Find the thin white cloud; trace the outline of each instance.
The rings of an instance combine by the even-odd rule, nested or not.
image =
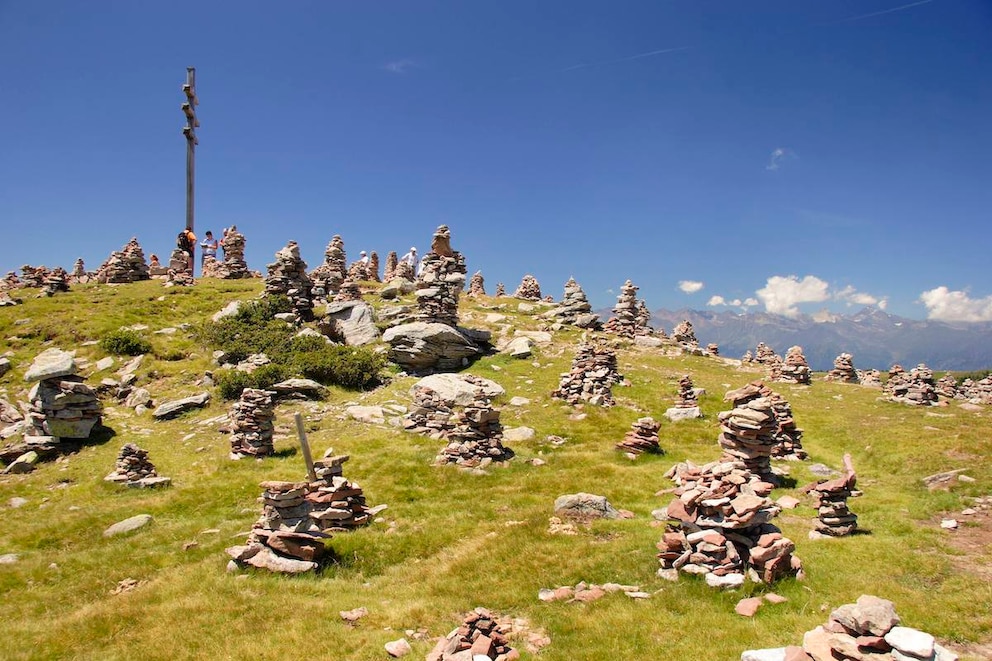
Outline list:
[[[779,169],[785,161],[798,160],[798,154],[790,148],[786,147],[780,147],[773,150],[770,155],[768,164],[766,166],[766,170],[774,171]]]
[[[743,308],[755,306],[759,304],[757,300],[753,298],[748,298],[742,301],[740,298],[736,298],[728,300],[724,297],[720,295],[714,295],[708,300],[707,305],[712,306],[744,307]]]
[[[838,300],[846,302],[849,305],[878,305],[882,307],[884,298],[878,297],[865,292],[859,292],[853,286],[849,285],[834,293],[833,297]]]
[[[383,65],[382,69],[391,73],[403,75],[411,69],[419,66],[417,62],[411,59],[405,59],[396,60]]]
[[[918,1],[888,9],[854,16],[827,23],[824,25],[835,25],[864,19],[905,10],[913,7],[928,4],[934,0],[918,0]]]
[[[796,275],[784,276],[772,276],[767,279],[765,287],[754,292],[764,305],[767,312],[795,318],[800,312],[796,305],[800,303],[815,302],[821,302],[830,299],[828,283],[815,276],[808,275],[800,279]]]
[[[920,294],[920,299],[928,309],[928,318],[941,321],[975,322],[992,321],[992,295],[977,299],[972,299],[966,291],[952,290],[945,286],[940,286]]]
[[[681,280],[678,284],[679,289],[686,294],[696,293],[704,288],[704,283],[700,281],[686,280]]]
[[[760,304],[757,299],[752,297],[748,297],[743,301],[742,305],[746,307],[754,307]]]

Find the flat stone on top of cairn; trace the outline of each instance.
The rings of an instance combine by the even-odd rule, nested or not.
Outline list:
[[[803,384],[807,385],[811,383],[811,371],[801,346],[796,345],[789,348],[783,362],[775,364],[771,380],[790,383]]]
[[[853,355],[849,353],[843,352],[834,359],[833,368],[825,375],[824,380],[829,381],[836,381],[848,383],[854,383],[858,382],[858,376],[853,364]]]
[[[845,471],[844,476],[830,480],[820,481],[803,487],[802,491],[811,495],[814,499],[814,505],[818,510],[818,518],[816,522],[816,532],[830,536],[844,536],[852,534],[857,528],[857,515],[850,511],[847,504],[847,498],[861,495],[855,488],[857,478],[850,454],[845,454],[843,460]]]
[[[434,648],[426,657],[426,661],[479,661],[483,659],[506,661],[512,661],[519,658],[519,653],[510,646],[507,636],[511,628],[497,621],[496,616],[487,609],[479,607],[467,615],[461,626],[453,630],[446,636],[439,639]]]
[[[602,323],[597,314],[593,313],[591,304],[582,288],[572,276],[564,285],[564,292],[562,300],[553,308],[542,315],[544,318],[556,320],[561,323],[588,329],[601,329]]]
[[[486,296],[486,293],[484,283],[484,278],[481,271],[476,271],[470,278],[468,296],[473,297]]]
[[[695,387],[690,375],[686,374],[679,379],[678,385],[679,389],[676,397],[675,406],[666,410],[664,416],[674,422],[681,420],[702,418],[702,412],[698,405],[698,400]]]
[[[467,272],[464,256],[450,247],[451,233],[447,225],[440,225],[433,234],[431,250],[421,259],[421,272],[417,282],[418,288],[416,292],[418,308],[417,318],[422,321],[443,323],[452,326],[458,326],[458,300],[465,283],[465,277]]]
[[[572,362],[570,371],[562,374],[558,388],[552,392],[552,397],[564,400],[573,405],[585,402],[596,405],[609,407],[616,404],[612,391],[613,385],[623,382],[623,378],[618,371],[616,353],[604,343],[600,342],[595,344],[587,343],[580,345]]]
[[[650,417],[643,417],[634,422],[622,441],[616,444],[616,449],[635,456],[643,453],[664,454],[664,450],[660,447],[658,433],[660,427],[659,423]]]
[[[245,456],[266,456],[274,453],[273,436],[275,413],[271,391],[258,389],[246,388],[242,393],[238,401],[233,404],[231,412],[232,425],[231,458],[239,459]]]
[[[525,300],[538,301],[542,298],[540,286],[534,275],[526,274],[522,279],[520,284],[514,293],[512,297]]]
[[[132,443],[128,443],[122,446],[116,461],[114,470],[105,477],[106,481],[122,483],[130,487],[141,488],[150,488],[168,486],[171,482],[171,478],[158,476],[156,469],[148,458],[148,452]]]
[[[691,347],[698,346],[698,341],[695,335],[692,323],[688,320],[683,320],[672,330],[672,338],[677,342]]]
[[[265,280],[264,296],[283,295],[289,299],[298,320],[309,321],[313,320],[312,282],[306,272],[307,264],[301,259],[298,244],[294,241],[290,241],[286,246],[275,254],[276,261],[267,266],[268,274]]]

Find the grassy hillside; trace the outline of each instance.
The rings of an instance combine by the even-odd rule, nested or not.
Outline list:
[[[459,623],[459,614],[479,605],[528,621],[551,638],[540,659],[738,659],[742,649],[796,644],[834,608],[868,592],[893,600],[904,621],[979,659],[992,639],[992,590],[988,516],[961,525],[980,541],[966,553],[939,524],[940,516],[970,506],[969,497],[992,493],[989,414],[957,407],[922,409],[877,400],[879,391],[817,381],[812,387],[775,386],[792,404],[810,461],[784,464],[800,487],[814,478],[807,466],[819,462],[837,468],[845,451],[852,453],[864,496],[850,501],[866,534],[814,542],[807,539],[815,512],[807,504],[775,520],[796,543],[808,578],[720,593],[687,576],[672,584],[656,577],[655,545],[664,529],[652,524],[650,512],[668,502],[655,493],[672,485],[662,474],[678,460],[708,461],[719,457],[717,417],[724,392],[760,376],[709,358],[662,355],[661,350],[621,349],[618,362],[632,386],[614,389],[620,405],[607,411],[587,406],[585,420],[569,420],[574,409],[548,397],[573,355],[580,333],[565,330],[528,360],[488,356],[466,370],[500,382],[508,392],[501,405],[504,425],[534,427],[536,440],[508,445],[518,454],[509,465],[480,475],[429,466],[443,442],[405,433],[391,425],[366,425],[344,418],[346,403],[408,403],[412,377],[397,377],[371,393],[333,389],[327,401],[280,405],[277,411],[277,457],[230,462],[228,438],[211,421],[230,406],[215,395],[208,408],[162,423],[106,400],[104,421],[115,437],[22,476],[0,476],[0,553],[18,553],[19,562],[0,566],[0,659],[150,659],[385,659],[383,644],[415,629],[442,636]],[[157,402],[201,391],[194,383],[211,365],[210,352],[183,332],[155,335],[154,330],[200,321],[233,300],[256,296],[262,283],[202,281],[194,289],[164,289],[158,281],[124,286],[78,286],[52,299],[36,299],[24,291],[25,305],[0,309],[0,353],[10,350],[15,368],[0,379],[0,396],[26,400],[23,372],[36,354],[50,345],[73,350],[93,362],[105,355],[93,341],[124,325],[143,324],[154,348],[137,373]],[[344,475],[362,485],[370,504],[388,503],[376,524],[331,540],[339,560],[316,577],[226,574],[224,547],[241,543],[259,513],[259,481],[303,478],[303,462],[290,431],[294,411],[304,412],[316,455],[330,447],[352,456]],[[668,454],[629,460],[612,448],[638,416],[660,416],[670,406],[683,372],[706,390],[703,420],[661,425],[661,444]],[[634,512],[631,520],[595,522],[572,537],[547,533],[555,496],[580,491],[606,495],[614,506]],[[140,444],[173,487],[157,491],[129,490],[103,482],[124,442]],[[462,300],[462,323],[473,327],[536,329],[540,323],[510,299]],[[654,595],[642,602],[615,593],[590,604],[539,602],[538,589],[580,582],[636,584]],[[928,492],[919,478],[938,471],[964,467],[977,480],[945,492]],[[788,603],[765,607],[751,620],[733,614],[739,598],[770,591],[786,596]],[[152,525],[128,536],[105,539],[104,528],[139,512],[155,516]],[[344,625],[337,612],[362,606],[370,612],[355,628]],[[485,324],[486,307],[501,306],[506,322]],[[125,595],[110,593],[128,577],[141,583]],[[415,658],[423,658],[434,642],[412,640]],[[505,403],[519,394],[532,402],[518,409]],[[551,433],[568,439],[558,448],[543,440]],[[7,505],[15,496],[28,500],[21,508]],[[776,490],[772,497],[799,493],[793,488]]]

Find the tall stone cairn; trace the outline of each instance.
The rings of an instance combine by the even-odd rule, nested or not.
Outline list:
[[[845,454],[844,459],[845,473],[842,477],[825,481],[820,481],[804,487],[803,491],[809,493],[814,499],[814,505],[818,510],[818,517],[815,527],[816,531],[822,534],[832,536],[844,536],[852,534],[857,528],[857,515],[850,511],[847,504],[847,498],[860,494],[855,491],[856,481],[856,474],[849,454]]]
[[[681,344],[692,346],[698,346],[698,341],[695,335],[693,327],[689,320],[683,320],[672,330],[672,339]]]
[[[275,415],[272,392],[259,389],[245,388],[238,401],[233,404],[230,416],[232,420],[231,455],[236,458],[247,456],[267,456],[274,453],[273,435]]]
[[[387,255],[384,269],[383,282],[389,282],[396,277],[396,270],[398,262],[398,257],[396,251],[390,251]]]
[[[650,332],[650,327],[651,313],[646,303],[642,298],[637,301],[637,327]]]
[[[547,312],[543,316],[549,319],[554,319],[561,323],[581,328],[598,330],[603,326],[599,316],[592,312],[592,306],[588,300],[586,293],[572,276],[564,285],[563,299],[556,306]]]
[[[336,294],[348,274],[344,244],[340,235],[334,235],[325,250],[323,263],[311,272],[310,277],[314,284],[315,293],[320,300],[328,300]]]
[[[451,235],[447,225],[440,225],[434,233],[430,250],[422,259],[416,294],[418,307],[417,319],[421,321],[434,322],[455,326],[458,324],[458,303],[460,294],[464,287],[467,271],[464,258],[461,253],[453,250],[450,245]]]
[[[506,297],[506,292],[505,288],[504,283],[498,282],[495,290],[494,297]]]
[[[767,345],[763,342],[759,342],[756,348],[754,356],[754,362],[761,364],[768,364],[777,361],[781,361],[781,358]]]
[[[462,625],[453,630],[446,636],[439,639],[432,651],[426,655],[426,661],[462,661],[469,659],[476,661],[487,659],[494,661],[511,661],[520,658],[520,654],[511,646],[507,637],[512,628],[511,624],[498,622],[496,616],[487,609],[479,607],[467,615]]]
[[[36,382],[29,392],[29,408],[26,419],[29,424],[24,433],[28,436],[50,436],[59,438],[84,439],[89,437],[93,428],[101,422],[102,407],[95,390],[85,384],[83,378],[77,375],[78,368],[72,354],[53,347],[40,353],[25,374],[25,380]]]
[[[797,345],[790,347],[783,362],[775,365],[773,369],[773,373],[770,378],[774,381],[809,385],[811,382],[811,371],[801,346]]]
[[[862,387],[879,388],[883,387],[879,371],[875,369],[871,369],[867,370],[858,370],[858,379],[859,383]]]
[[[149,269],[142,249],[136,238],[132,237],[128,243],[119,251],[113,252],[107,260],[98,270],[96,277],[98,282],[107,283],[127,283],[150,279]]]
[[[856,383],[858,380],[858,376],[853,364],[853,355],[845,352],[840,354],[835,358],[832,369],[825,375],[824,380],[829,381],[837,381],[847,383]]]
[[[679,389],[675,402],[675,407],[680,408],[692,408],[698,406],[698,399],[695,392],[695,387],[690,375],[686,374],[679,379],[678,385]]]
[[[27,288],[43,288],[46,278],[50,272],[48,268],[44,266],[33,267],[25,264],[21,268],[23,286]]]
[[[455,464],[467,468],[484,467],[494,462],[504,462],[513,456],[512,451],[502,445],[502,427],[500,423],[500,411],[494,408],[480,388],[476,391],[474,400],[457,414],[453,428],[446,435],[448,443],[435,458],[433,465]]]
[[[623,337],[632,338],[641,332],[638,320],[638,308],[636,295],[639,288],[628,279],[622,286],[613,310],[613,316],[603,325],[603,330]]]
[[[729,401],[733,406],[733,410],[721,412],[718,417],[721,424],[721,434],[717,440],[723,451],[723,461],[740,461],[751,471],[763,479],[774,480],[770,460],[774,447],[778,442],[776,435],[778,424],[771,400],[766,394],[764,385],[758,380],[735,390],[729,391],[725,394],[724,401]]]
[[[597,345],[585,343],[580,345],[572,362],[570,371],[562,374],[558,388],[552,392],[552,396],[573,405],[585,402],[600,406],[608,407],[616,404],[612,391],[612,386],[622,382],[623,378],[618,371],[616,354],[613,350],[601,343]]]
[[[484,278],[481,271],[476,271],[470,278],[468,296],[474,298],[482,296],[486,296],[484,281]]]
[[[522,279],[520,284],[514,293],[512,297],[525,300],[538,301],[542,298],[540,286],[534,275],[526,274]]]
[[[251,278],[252,274],[245,260],[244,255],[246,240],[243,234],[233,225],[219,241],[220,246],[223,250],[223,260],[217,262],[213,269],[214,276],[223,279],[238,279]]]
[[[623,440],[616,444],[616,449],[633,455],[638,455],[643,453],[664,454],[664,450],[660,447],[658,433],[661,425],[651,417],[643,417],[634,422],[631,430],[627,432]]]
[[[309,321],[313,320],[312,283],[307,274],[305,262],[301,259],[298,244],[294,241],[290,241],[287,246],[275,253],[275,261],[267,266],[268,274],[265,280],[264,296],[283,295],[289,298],[297,319],[303,321]]]
[[[787,400],[780,394],[766,387],[762,392],[771,400],[776,419],[777,427],[775,434],[777,442],[772,449],[772,456],[778,459],[801,461],[809,457],[802,445],[803,430],[796,425],[791,406]]]
[[[46,296],[50,297],[60,292],[69,292],[69,277],[67,272],[61,267],[57,267],[48,273],[44,280],[44,284],[42,293]]]
[[[703,575],[708,586],[730,588],[742,585],[749,574],[755,582],[771,583],[779,578],[792,574],[802,575],[802,564],[794,554],[795,544],[770,522],[781,510],[769,497],[774,485],[760,479],[741,462],[721,461],[698,466],[688,462],[679,463],[666,473],[676,484],[673,499],[666,509],[667,518],[672,521],[657,546],[662,576],[673,579],[678,572]]]
[[[366,272],[367,279],[374,282],[382,282],[381,278],[379,274],[380,270],[380,262],[378,254],[376,251],[371,251],[369,255],[369,260]]]

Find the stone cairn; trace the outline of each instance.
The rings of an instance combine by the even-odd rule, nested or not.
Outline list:
[[[907,374],[901,366],[895,364],[889,371],[889,378],[882,390],[894,400],[913,405],[934,405],[938,400],[932,371],[925,364],[920,363]]]
[[[512,297],[525,300],[538,301],[542,299],[540,285],[534,276],[527,274],[522,279],[520,284],[514,293]]]
[[[719,348],[718,344],[714,343],[709,343],[706,348],[707,353],[711,356],[719,356]]]
[[[0,289],[5,290],[11,290],[23,287],[23,284],[20,279],[14,271],[9,271],[0,282]]]
[[[494,462],[505,462],[513,456],[513,452],[502,445],[502,427],[500,423],[500,411],[492,407],[480,388],[475,394],[475,399],[456,416],[454,426],[447,433],[448,444],[435,458],[433,465],[455,464],[467,468],[483,468]]]
[[[72,272],[69,275],[69,280],[71,284],[83,284],[91,281],[92,277],[85,269],[84,261],[82,258],[78,258],[74,263]]]
[[[882,388],[883,384],[882,384],[879,371],[875,369],[869,369],[871,370],[858,371],[858,379],[861,386],[873,388]]]
[[[987,376],[977,381],[967,379],[963,382],[959,391],[961,397],[977,404],[992,404],[992,376]]]
[[[691,408],[698,407],[698,399],[695,392],[695,387],[690,375],[686,374],[679,379],[678,385],[679,389],[676,397],[675,404],[675,408]]]
[[[219,242],[224,254],[223,260],[216,263],[213,269],[212,277],[224,279],[241,279],[253,277],[244,258],[245,245],[246,241],[244,235],[238,231],[236,226],[231,226]]]
[[[366,272],[367,279],[374,282],[382,282],[379,274],[380,268],[380,263],[378,253],[375,251],[370,251],[369,260]]]
[[[599,329],[602,325],[598,315],[592,312],[592,307],[584,290],[571,276],[565,284],[563,297],[556,307],[548,311],[544,316],[549,319],[554,319],[561,323],[587,329]]]
[[[362,301],[362,292],[356,281],[352,280],[349,275],[341,285],[333,299],[334,302],[339,302]]]
[[[802,445],[803,430],[796,425],[790,403],[782,395],[766,387],[762,389],[762,393],[771,400],[773,410],[776,417],[777,428],[775,434],[777,442],[772,449],[772,456],[778,459],[784,459],[794,461],[802,461],[809,457]]]
[[[837,381],[847,383],[854,383],[858,381],[858,376],[853,364],[853,355],[845,352],[840,354],[835,358],[832,369],[825,375],[824,380],[829,381]]]
[[[147,488],[170,485],[171,478],[158,476],[156,469],[148,458],[148,451],[143,449],[132,443],[128,443],[122,446],[116,461],[114,470],[105,477],[106,481],[125,484],[132,487]]]
[[[935,382],[935,390],[938,395],[947,399],[955,399],[959,398],[963,399],[964,395],[959,392],[956,378],[949,374],[946,374]]]
[[[647,329],[650,333],[650,327],[651,313],[646,303],[642,298],[637,301],[637,324],[639,328]]]
[[[674,498],[664,511],[664,516],[671,522],[658,545],[661,577],[674,580],[679,572],[704,575],[707,585],[728,588],[741,586],[747,574],[756,582],[771,583],[783,576],[802,573],[802,564],[794,554],[795,544],[770,522],[781,509],[769,498],[773,485],[760,479],[741,462],[718,461],[699,466],[686,462],[678,464],[665,474],[678,485],[671,492]]]
[[[25,374],[25,381],[37,381],[29,392],[29,409],[26,419],[29,425],[25,431],[25,436],[45,436],[54,437],[52,442],[57,443],[62,439],[84,439],[89,437],[92,430],[101,420],[102,407],[96,392],[83,382],[83,378],[77,375],[78,368],[72,354],[56,348],[52,348],[40,353]]]
[[[468,296],[473,298],[487,295],[486,294],[484,283],[484,278],[481,271],[476,271],[470,278]]]
[[[309,321],[313,320],[312,283],[306,272],[306,264],[300,257],[299,247],[295,241],[290,241],[286,246],[275,254],[276,261],[267,266],[268,274],[265,280],[264,296],[281,295],[288,297],[298,320]]]
[[[510,646],[507,634],[511,631],[509,626],[498,622],[496,617],[487,609],[478,607],[465,618],[463,624],[438,641],[435,647],[426,657],[426,661],[455,661],[489,659],[493,661],[513,661],[520,658],[519,652]]]
[[[763,342],[759,342],[756,348],[753,361],[760,364],[769,364],[777,361],[781,361],[781,358],[767,345]]]
[[[51,270],[45,278],[42,294],[49,297],[53,296],[59,292],[65,292],[69,291],[68,273],[62,267],[57,267]]]
[[[616,449],[632,455],[638,455],[643,453],[664,454],[664,450],[660,447],[658,433],[660,426],[652,417],[643,417],[634,422],[622,441],[616,444]]]
[[[394,270],[393,279],[398,279],[405,280],[409,282],[416,282],[416,277],[413,265],[407,262],[399,262]]]
[[[807,385],[811,383],[811,371],[801,346],[791,346],[783,362],[772,363],[772,369],[770,380],[774,381]]]
[[[403,417],[403,427],[408,431],[427,435],[435,439],[444,438],[455,426],[453,421],[455,414],[454,410],[436,391],[426,386],[415,386],[413,394],[413,402],[409,412]]]
[[[584,343],[579,347],[571,365],[570,371],[562,374],[558,388],[552,392],[552,397],[561,399],[573,405],[585,402],[596,405],[609,407],[616,404],[612,391],[612,386],[622,382],[623,378],[618,371],[616,353],[602,343],[596,344]]]
[[[458,321],[458,302],[460,293],[464,287],[467,270],[464,258],[461,253],[453,250],[450,244],[451,236],[449,227],[441,224],[434,233],[430,250],[422,259],[416,294],[418,307],[417,319],[421,321],[435,322],[457,327]]]
[[[830,480],[816,482],[803,487],[802,491],[811,495],[814,500],[814,507],[818,508],[818,518],[815,525],[816,532],[830,536],[844,536],[852,534],[857,528],[857,515],[849,510],[847,503],[849,497],[860,495],[855,489],[857,477],[849,454],[845,454],[843,459],[845,474],[841,477]]]
[[[872,595],[861,595],[854,604],[843,605],[832,612],[827,622],[804,634],[802,644],[773,649],[745,651],[741,656],[742,661],[754,659],[780,659],[784,661],[827,661],[835,659],[872,659],[880,661],[958,661],[958,655],[939,644],[929,633],[900,625],[901,620],[892,602]]]
[[[349,265],[346,277],[346,280],[351,280],[355,282],[362,281],[366,281],[370,279],[368,274],[369,266],[368,262],[360,259]]]
[[[339,289],[348,274],[344,244],[340,235],[334,235],[325,250],[323,263],[315,269],[310,275],[313,285],[314,296],[320,300],[329,300]]]
[[[390,251],[387,255],[384,271],[383,282],[389,282],[396,277],[396,271],[398,263],[398,257],[396,251]]]
[[[348,455],[333,456],[329,449],[324,458],[313,462],[317,480],[300,482],[269,481],[260,483],[263,492],[259,500],[263,506],[263,513],[254,526],[245,545],[228,548],[227,553],[233,558],[234,568],[254,567],[277,572],[298,573],[316,570],[327,551],[325,545],[333,532],[347,531],[368,524],[385,506],[367,507],[365,496],[359,484],[343,478],[342,465],[350,459]]]
[[[98,270],[96,277],[97,281],[103,283],[127,283],[150,279],[149,268],[145,260],[144,253],[135,236],[119,251],[114,251]]]
[[[24,265],[21,267],[22,277],[22,286],[26,288],[43,288],[46,278],[50,272],[48,268],[44,266],[33,267],[29,265]]]
[[[718,441],[723,451],[723,461],[740,461],[753,473],[765,480],[772,481],[776,480],[772,472],[770,461],[774,446],[778,443],[776,436],[778,426],[773,404],[763,383],[756,381],[736,390],[728,391],[723,400],[731,402],[734,408],[720,413],[718,417],[721,424],[721,432]]]
[[[636,295],[639,288],[628,279],[621,288],[621,292],[617,298],[617,302],[613,309],[613,316],[603,325],[603,330],[623,337],[632,338],[637,335],[648,333],[647,326],[641,326],[639,322],[638,307]]]
[[[173,268],[169,267],[167,274],[165,286],[169,287],[174,286],[191,286],[195,285],[195,279],[192,271],[182,268]]]
[[[271,391],[257,389],[245,388],[238,401],[233,404],[231,411],[231,457],[237,459],[247,456],[266,456],[274,453],[273,435],[275,414]]]
[[[672,331],[672,338],[677,342],[685,345],[694,346],[698,346],[698,341],[695,335],[693,327],[690,321],[686,320],[682,320]]]

